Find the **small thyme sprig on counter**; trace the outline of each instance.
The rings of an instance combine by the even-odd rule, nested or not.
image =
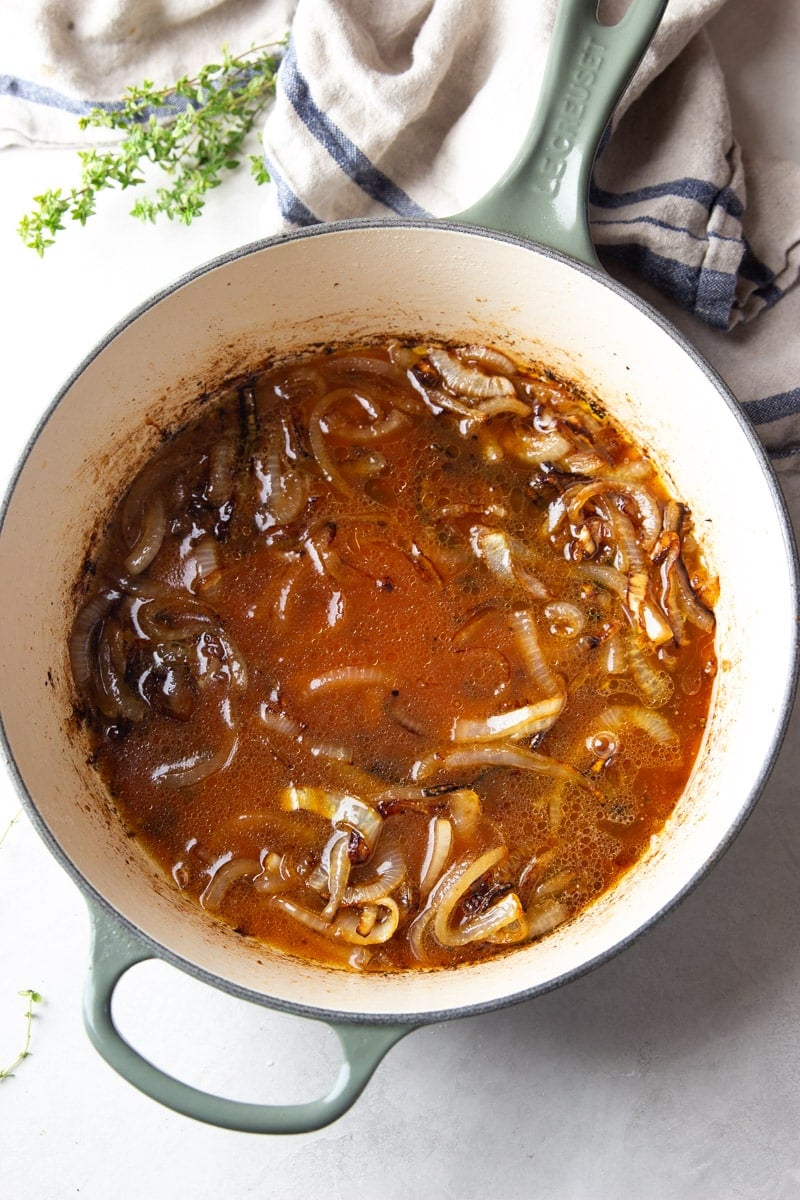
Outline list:
[[[34,1017],[34,1005],[43,1003],[43,998],[40,993],[32,989],[24,989],[17,994],[29,1001],[25,1014],[25,1035],[22,1048],[12,1063],[7,1068],[0,1068],[0,1083],[13,1076],[17,1068],[31,1053],[30,1048],[32,1033],[32,1024]]]
[[[238,168],[244,141],[275,89],[275,78],[284,41],[256,47],[236,57],[223,47],[221,62],[204,66],[194,78],[183,77],[167,88],[157,89],[149,79],[126,90],[118,106],[94,108],[79,120],[80,129],[103,128],[124,132],[122,140],[110,150],[89,149],[78,153],[82,164],[80,184],[65,193],[53,188],[33,198],[37,207],[21,219],[17,230],[24,242],[41,256],[69,217],[83,225],[95,213],[97,193],[108,188],[126,189],[146,183],[143,170],[148,163],[158,166],[169,178],[169,184],[157,188],[153,197],[139,197],[130,214],[146,222],[154,222],[160,214],[188,225],[203,209],[206,192],[222,183],[223,172]],[[262,157],[250,154],[251,171],[258,184],[270,181]]]
[[[22,1048],[12,1063],[7,1068],[0,1068],[0,1083],[13,1075],[17,1068],[25,1058],[29,1056],[32,1033],[32,1024],[34,1017],[34,1005],[43,1003],[43,998],[40,993],[32,989],[24,989],[17,994],[28,1000],[27,1008],[24,1016],[25,1022],[25,1034]],[[11,830],[21,816],[20,810],[9,822],[0,835],[0,847]]]

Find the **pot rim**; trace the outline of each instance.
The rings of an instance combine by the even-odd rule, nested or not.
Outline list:
[[[619,954],[682,902],[730,847],[750,815],[768,779],[785,736],[800,671],[800,632],[796,624],[780,707],[768,749],[750,793],[705,862],[662,907],[619,941],[573,968],[540,983],[489,1000],[426,1012],[351,1012],[303,1004],[244,987],[177,954],[145,932],[106,900],[67,854],[50,829],[23,780],[7,736],[3,715],[0,711],[0,735],[8,769],[26,811],[42,840],[88,901],[132,935],[157,958],[237,998],[297,1016],[343,1024],[398,1025],[416,1026],[475,1015],[532,999],[583,976]],[[75,368],[41,416],[20,455],[0,505],[0,537],[16,484],[43,429],[77,380],[105,348],[150,309],[191,282],[219,268],[286,242],[379,228],[450,232],[507,243],[556,261],[593,279],[636,309],[676,343],[711,384],[739,426],[756,458],[780,523],[794,607],[797,611],[800,566],[785,499],[763,445],[720,375],[670,321],[637,294],[602,270],[530,239],[476,225],[434,219],[356,218],[311,226],[240,245],[188,271],[144,300],[110,328]],[[467,966],[447,969],[453,971],[470,972]]]

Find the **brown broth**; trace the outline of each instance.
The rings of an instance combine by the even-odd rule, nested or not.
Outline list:
[[[686,784],[702,738],[714,673],[713,582],[704,573],[687,510],[669,496],[646,456],[583,393],[543,371],[525,370],[490,352],[394,344],[316,355],[272,369],[203,411],[148,463],[111,518],[71,640],[73,670],[91,728],[96,761],[124,822],[181,889],[238,932],[291,954],[367,971],[442,966],[488,957],[548,933],[615,884],[662,827]]]

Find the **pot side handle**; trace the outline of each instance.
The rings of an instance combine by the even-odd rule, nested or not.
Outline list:
[[[450,218],[526,237],[595,266],[599,265],[589,231],[588,192],[594,158],[614,109],[641,60],[661,20],[668,0],[633,0],[623,18],[615,25],[601,25],[596,16],[598,0],[559,0],[537,108],[526,139],[510,167],[496,185],[472,207]]]
[[[319,1100],[287,1106],[241,1102],[207,1093],[179,1081],[149,1062],[122,1037],[113,1020],[111,1002],[117,982],[131,966],[157,956],[95,902],[89,902],[92,930],[92,953],[84,995],[83,1021],[92,1044],[109,1065],[134,1087],[172,1110],[206,1123],[238,1132],[285,1134],[310,1132],[328,1126],[346,1112],[358,1098],[388,1050],[416,1027],[412,1025],[354,1025],[326,1022],[337,1035],[345,1058],[330,1093]]]

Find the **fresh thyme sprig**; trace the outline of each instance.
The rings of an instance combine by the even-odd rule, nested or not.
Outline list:
[[[183,77],[169,87],[157,89],[149,79],[126,90],[118,107],[93,109],[79,121],[80,129],[105,128],[125,133],[120,143],[110,150],[91,149],[78,152],[82,164],[80,184],[65,193],[58,187],[34,197],[36,208],[20,220],[18,231],[25,244],[42,256],[68,217],[83,224],[95,213],[97,192],[114,187],[125,189],[145,184],[144,167],[153,163],[169,177],[168,185],[157,187],[153,196],[138,197],[130,214],[146,222],[154,222],[160,214],[188,225],[203,210],[206,192],[222,183],[223,172],[238,168],[244,141],[275,89],[275,78],[284,41],[254,48],[236,57],[223,47],[221,62],[204,66],[195,78]],[[270,181],[262,156],[250,154],[251,171],[258,184]]]
[[[11,818],[6,827],[0,834],[0,847],[3,843],[13,827],[20,818],[22,814],[22,810],[20,810]]]
[[[27,999],[28,1003],[25,1015],[25,1032],[24,1041],[21,1049],[14,1061],[7,1068],[0,1068],[0,1083],[14,1074],[17,1068],[25,1058],[29,1056],[32,1033],[32,1024],[34,1017],[34,1005],[43,1003],[43,998],[40,993],[32,989],[26,989],[17,994]],[[11,830],[21,816],[21,812],[17,812],[0,835],[0,847]]]
[[[30,1048],[32,1033],[32,1024],[34,1017],[34,1005],[43,1003],[43,998],[40,993],[32,989],[25,989],[17,994],[27,999],[28,1003],[25,1015],[25,1035],[23,1045],[15,1060],[7,1067],[0,1069],[0,1083],[14,1075],[15,1071],[23,1061],[31,1053]]]

